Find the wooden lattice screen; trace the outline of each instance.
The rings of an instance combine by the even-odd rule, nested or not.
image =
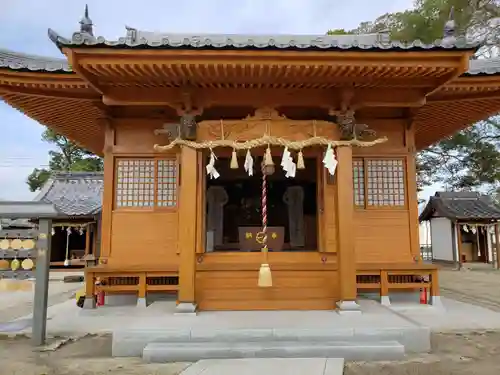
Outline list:
[[[177,203],[177,188],[178,184],[177,171],[177,163],[176,159],[118,159],[116,168],[115,203],[117,208],[142,208],[163,207],[168,208],[175,207]]]

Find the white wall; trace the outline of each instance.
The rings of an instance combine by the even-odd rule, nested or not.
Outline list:
[[[432,245],[433,259],[449,261],[453,261],[453,253],[452,230],[451,221],[446,218],[432,218],[430,222],[431,238]]]

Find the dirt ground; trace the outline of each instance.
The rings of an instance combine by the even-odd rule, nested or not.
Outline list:
[[[119,358],[111,358],[111,340],[109,336],[94,337],[83,338],[75,342],[69,343],[54,351],[38,352],[33,351],[27,338],[5,339],[0,340],[0,374],[5,375],[102,375],[106,374],[135,375],[176,375],[190,365],[185,363],[159,364],[144,364],[141,359]],[[476,374],[487,375],[498,375],[500,371],[500,332],[483,332],[462,334],[435,334],[432,339],[433,351],[429,354],[412,355],[403,361],[362,363],[358,362],[347,362],[344,375],[416,375],[420,374],[431,375],[472,375]]]
[[[29,339],[24,337],[0,339],[0,374],[5,375],[109,375],[115,374],[126,375],[177,375],[190,365],[186,363],[158,364],[146,364],[139,358],[111,358],[111,336],[89,336],[62,346],[53,351],[39,352],[33,351]]]

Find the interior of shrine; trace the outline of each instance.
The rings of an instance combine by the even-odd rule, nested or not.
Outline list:
[[[262,157],[254,157],[253,175],[249,176],[244,168],[230,169],[230,157],[218,157],[216,167],[220,174],[218,179],[206,179],[206,219],[207,251],[261,251],[262,246],[256,239],[256,234],[262,230],[261,205],[262,175],[261,167]],[[287,178],[284,171],[279,165],[280,161],[278,157],[274,157],[275,169],[271,175],[267,176],[267,211],[268,221],[267,240],[269,251],[317,251],[317,157],[304,157],[305,169],[297,170],[294,178]],[[244,157],[238,157],[238,165],[244,166]]]

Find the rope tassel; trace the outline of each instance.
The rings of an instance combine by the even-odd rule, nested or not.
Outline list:
[[[233,149],[232,154],[230,165],[230,169],[238,169],[239,166],[238,165],[237,154],[235,149]]]
[[[299,150],[297,158],[297,169],[305,169],[305,164],[302,150]]]

